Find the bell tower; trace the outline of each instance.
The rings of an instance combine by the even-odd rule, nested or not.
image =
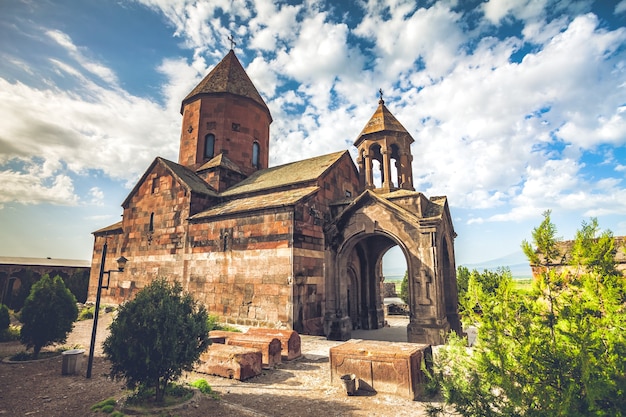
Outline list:
[[[178,163],[195,171],[202,170],[204,165],[218,156],[235,165],[239,172],[247,176],[259,169],[267,169],[269,158],[269,129],[272,119],[269,109],[243,68],[232,49],[213,69],[182,101],[181,114],[183,115]]]
[[[412,172],[412,156],[410,147],[414,140],[410,134],[387,108],[382,97],[382,90],[379,90],[380,97],[378,107],[375,112],[361,132],[354,145],[358,150],[357,160],[359,168],[360,183],[363,189],[369,189],[382,193],[387,193],[398,189],[402,189],[414,191]],[[377,187],[373,179],[378,168],[381,180],[381,186]]]

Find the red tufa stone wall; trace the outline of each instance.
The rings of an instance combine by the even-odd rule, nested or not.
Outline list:
[[[272,327],[290,326],[292,308],[290,279],[292,275],[291,251],[293,211],[286,208],[280,211],[267,210],[253,215],[228,218],[217,218],[191,224],[189,243],[191,254],[185,260],[185,274],[189,291],[200,301],[204,303],[212,314],[217,314],[223,321],[239,324]]]
[[[112,273],[110,288],[102,291],[102,302],[117,304],[132,298],[137,291],[155,279],[161,277],[182,282],[184,289],[205,305],[211,314],[217,314],[222,321],[244,325],[293,329],[306,334],[323,334],[324,302],[326,296],[324,263],[325,257],[324,222],[330,218],[329,202],[344,199],[347,192],[353,196],[358,193],[358,175],[348,153],[318,180],[319,192],[293,206],[198,220],[192,223],[187,220],[191,214],[209,206],[207,198],[195,201],[162,164],[156,164],[126,203],[121,229],[107,231],[108,250],[106,270],[116,269],[115,259],[124,254],[130,260],[124,273]],[[96,285],[105,234],[96,234],[92,273],[90,279],[90,300],[95,299]]]
[[[122,255],[133,258],[124,273],[111,273],[111,288],[102,292],[102,301],[106,303],[120,303],[132,298],[138,287],[142,288],[150,281],[158,277],[166,277],[180,280],[183,276],[180,262],[183,258],[187,229],[186,219],[190,216],[190,207],[197,209],[206,205],[206,201],[191,202],[190,193],[174,179],[162,165],[157,163],[129,201],[124,210],[122,230],[99,234],[95,234],[94,251],[90,278],[89,299],[94,300],[103,245],[106,239],[108,246],[105,270],[117,270],[116,259]]]
[[[248,175],[257,170],[267,168],[269,159],[269,128],[271,120],[268,114],[263,110],[259,104],[250,99],[226,93],[222,94],[213,94],[209,97],[203,97],[185,106],[181,131],[179,158],[179,164],[195,170],[210,159],[204,159],[205,136],[210,133],[215,135],[214,155],[218,155],[223,152]],[[260,144],[259,167],[252,167],[252,146],[255,141]]]
[[[325,313],[324,304],[327,290],[325,286],[325,254],[326,248],[323,228],[325,220],[330,219],[330,210],[328,203],[346,198],[346,191],[353,196],[357,195],[359,188],[358,172],[347,153],[330,170],[319,179],[320,190],[311,198],[295,208],[295,230],[293,242],[293,272],[295,285],[293,290],[294,308],[294,325],[293,329],[300,333],[307,334],[322,335],[324,331],[323,326],[323,318]]]

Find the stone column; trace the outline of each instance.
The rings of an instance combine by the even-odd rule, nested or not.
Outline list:
[[[389,151],[386,147],[382,149],[383,163],[383,170],[382,174],[383,180],[382,188],[386,190],[391,190],[393,185],[391,181],[391,169],[390,164],[391,166],[390,155]]]
[[[366,188],[370,189],[374,188],[373,176],[372,167],[373,162],[370,154],[369,152],[365,154],[365,167],[366,185],[365,183]]]

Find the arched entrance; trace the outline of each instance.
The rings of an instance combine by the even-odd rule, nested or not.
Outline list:
[[[453,244],[454,235],[445,200],[432,201],[425,199],[421,193],[405,192],[395,201],[382,197],[371,191],[365,191],[346,208],[327,228],[326,238],[329,243],[326,264],[331,267],[327,272],[325,305],[324,330],[329,339],[348,340],[353,329],[379,329],[385,325],[383,290],[382,257],[389,249],[397,245],[405,256],[408,275],[409,305],[410,314],[407,329],[407,341],[416,343],[441,344],[449,330],[461,331],[457,310],[457,294]],[[431,216],[424,217],[424,211]]]
[[[383,283],[384,276],[382,268],[384,255],[390,248],[400,244],[391,236],[379,232],[356,237],[346,244],[338,255],[340,261],[339,270],[342,275],[339,288],[341,300],[346,300],[345,310],[350,319],[352,330],[359,329],[371,330],[385,327]]]

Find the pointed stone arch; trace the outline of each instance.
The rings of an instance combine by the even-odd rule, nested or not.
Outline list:
[[[370,191],[366,191],[343,210],[327,230],[327,241],[332,242],[327,253],[330,269],[327,275],[325,330],[329,339],[348,340],[355,320],[365,329],[375,329],[384,326],[381,260],[386,251],[397,244],[406,258],[409,280],[409,296],[410,322],[406,329],[408,342],[442,344],[446,333],[451,330],[461,331],[458,319],[456,277],[453,247],[454,233],[446,204],[437,205],[441,210],[437,214],[432,201],[428,200],[420,193],[406,193],[402,201],[393,202]],[[360,318],[351,317],[355,310],[352,306],[348,308],[348,289],[354,279],[349,274],[356,275],[359,291],[358,297]],[[425,211],[432,216],[423,217]]]

